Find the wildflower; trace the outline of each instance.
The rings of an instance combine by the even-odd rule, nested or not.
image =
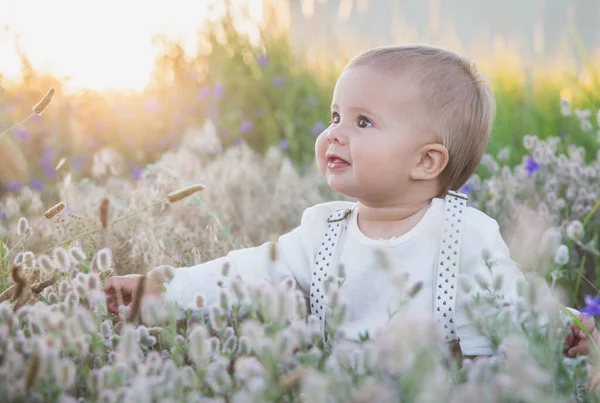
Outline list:
[[[558,247],[554,256],[554,261],[556,264],[561,266],[567,264],[569,261],[569,250],[567,246],[563,244]]]
[[[497,159],[500,161],[504,161],[505,162],[509,160],[510,156],[510,148],[508,147],[504,147],[502,148],[501,148],[497,155]]]
[[[250,343],[248,337],[246,336],[240,336],[238,340],[238,354],[241,355],[249,355],[251,351]]]
[[[21,217],[18,221],[17,230],[17,234],[18,236],[22,236],[26,234],[26,230],[29,226],[28,221],[25,217]]]
[[[219,295],[219,304],[222,310],[226,312],[228,311],[229,307],[229,299],[226,290],[222,289],[220,289],[218,293]]]
[[[52,218],[66,208],[66,204],[64,202],[60,202],[46,211],[44,215],[46,219],[50,219]]]
[[[84,253],[79,247],[75,246],[70,248],[69,249],[69,254],[71,258],[75,263],[79,263],[85,260],[86,259],[86,255]]]
[[[129,162],[128,164],[130,173],[134,179],[134,180],[138,181],[142,179],[144,174],[144,169],[138,165],[134,162]]]
[[[33,112],[38,115],[41,115],[46,108],[47,108],[51,101],[55,92],[55,88],[51,88],[47,94],[35,105],[32,109]]]
[[[340,262],[337,267],[337,276],[341,278],[345,278],[346,275],[345,268],[344,264]]]
[[[311,135],[316,137],[317,136],[324,131],[327,127],[323,122],[319,121],[318,121],[311,127],[310,132]]]
[[[597,296],[593,298],[591,296],[587,295],[584,298],[586,306],[579,310],[582,314],[583,313],[593,316],[600,316],[600,297],[598,296]]]
[[[246,134],[252,131],[253,129],[253,122],[250,120],[243,120],[239,127],[239,132],[242,134]]]
[[[483,289],[487,289],[490,285],[487,279],[482,273],[478,272],[477,271],[474,275],[474,278],[478,285]]]
[[[45,271],[49,273],[53,272],[55,267],[52,261],[48,256],[44,255],[41,255],[43,256],[38,257],[37,261],[41,268]]]
[[[209,319],[210,317],[211,326],[216,330],[222,330],[226,325],[226,324],[222,317],[223,317],[223,312],[222,308],[216,305],[214,305],[210,307]]]
[[[43,193],[45,186],[43,181],[37,178],[33,178],[30,182],[29,185],[30,187],[40,193]]]
[[[224,85],[220,83],[217,83],[213,89],[213,95],[214,95],[216,99],[220,99],[224,96],[225,90]]]
[[[542,165],[538,164],[532,156],[527,156],[525,160],[525,168],[529,177],[530,177],[536,172],[540,170],[541,166]]]
[[[571,106],[571,105],[568,99],[562,98],[560,100],[560,105],[561,115],[566,117],[572,115]]]
[[[98,268],[99,271],[103,271],[112,266],[112,261],[110,249],[106,248],[104,248],[97,252],[96,264]]]
[[[275,76],[277,77],[273,78],[271,82],[273,86],[278,87],[282,87],[284,84],[285,86],[285,80],[284,78],[280,76]]]
[[[173,203],[188,197],[193,194],[204,189],[204,186],[201,184],[197,184],[195,185],[189,186],[181,190],[170,193],[167,197],[169,203]]]
[[[260,67],[263,68],[268,64],[269,60],[268,56],[266,54],[262,54],[257,56],[257,62]]]
[[[9,191],[19,191],[24,186],[19,182],[7,182],[5,185],[6,189]]]
[[[55,264],[59,269],[63,270],[67,270],[70,266],[71,264],[69,255],[65,249],[61,247],[56,247],[53,252],[53,256]]]
[[[584,229],[583,225],[580,221],[576,220],[573,220],[567,227],[566,231],[567,235],[567,237],[576,241],[583,239],[585,232],[584,234]]]
[[[221,273],[223,277],[227,277],[229,273],[230,268],[230,264],[229,262],[225,262],[222,267],[221,269]]]
[[[582,119],[580,122],[580,126],[583,131],[587,133],[591,132],[593,129],[593,127],[590,121],[586,119]]]
[[[470,193],[472,191],[473,187],[473,185],[469,183],[467,183],[461,188],[460,192],[466,194]]]
[[[288,139],[282,139],[280,143],[280,147],[282,150],[286,150],[290,148],[290,143]]]
[[[206,302],[206,299],[204,295],[202,294],[197,294],[195,297],[195,304],[196,308],[200,309],[204,307]]]

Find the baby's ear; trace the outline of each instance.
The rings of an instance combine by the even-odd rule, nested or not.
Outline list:
[[[437,143],[430,143],[422,147],[418,152],[417,164],[411,169],[410,175],[411,179],[418,180],[429,180],[437,178],[448,164],[449,156],[447,148],[441,144]]]

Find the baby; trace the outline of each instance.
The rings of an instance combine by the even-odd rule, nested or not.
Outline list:
[[[388,323],[391,313],[398,307],[400,296],[394,279],[408,274],[408,285],[423,287],[408,303],[407,308],[430,314],[438,324],[443,340],[458,342],[464,356],[493,355],[491,343],[469,321],[461,303],[469,299],[457,284],[458,276],[473,277],[477,273],[489,282],[500,273],[504,279],[501,292],[507,300],[516,299],[516,282],[523,277],[501,236],[497,222],[480,211],[466,205],[466,196],[457,192],[474,172],[484,153],[494,117],[495,104],[492,92],[476,71],[472,63],[449,51],[427,46],[412,45],[375,48],[358,55],[344,69],[336,84],[331,105],[331,125],[316,139],[316,163],[330,188],[352,198],[357,202],[334,201],[305,209],[299,227],[281,236],[276,244],[278,260],[270,262],[271,244],[229,252],[227,256],[192,267],[178,269],[166,288],[163,298],[187,308],[198,293],[204,294],[207,304],[215,303],[222,266],[227,262],[230,266],[229,278],[239,275],[246,283],[255,284],[265,279],[275,283],[292,276],[309,301],[311,311],[325,327],[327,303],[323,288],[328,276],[335,276],[338,265],[344,263],[345,281],[338,294],[347,304],[346,317],[340,329],[348,340],[357,341],[366,333],[374,335]],[[116,287],[124,294],[126,306],[132,300],[139,276],[125,276],[108,279],[106,292],[113,297]],[[586,352],[589,342],[573,330],[567,341],[570,355]],[[159,294],[156,286],[148,284],[145,295]],[[110,298],[109,309],[118,313],[116,298]],[[587,318],[586,325],[591,331],[594,322]],[[384,255],[387,269],[380,267]],[[487,264],[494,261],[491,271]]]

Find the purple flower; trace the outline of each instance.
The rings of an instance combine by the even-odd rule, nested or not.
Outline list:
[[[324,131],[327,127],[323,122],[319,121],[315,123],[310,130],[310,132],[312,136],[317,136]]]
[[[7,217],[6,213],[2,210],[0,208],[0,218],[1,220],[5,220]]]
[[[284,77],[278,76],[274,78],[273,77],[272,84],[273,86],[278,87],[282,87],[285,83]]]
[[[44,191],[44,182],[41,180],[37,178],[35,178],[30,181],[29,186],[33,189],[41,193]]]
[[[585,299],[586,306],[579,311],[583,313],[593,316],[600,316],[600,297],[597,296],[593,298],[591,296],[587,295],[586,294]]]
[[[318,104],[318,100],[314,97],[309,97],[305,99],[304,102],[307,106],[316,106]]]
[[[15,129],[15,135],[20,141],[25,142],[29,141],[31,139],[31,135],[29,131],[24,127],[20,126]]]
[[[135,180],[139,180],[142,179],[144,171],[140,166],[133,162],[129,162],[129,168],[132,175]]]
[[[473,188],[473,185],[468,183],[462,187],[460,191],[465,194],[467,194],[471,192]]]
[[[200,100],[204,100],[208,98],[210,95],[210,88],[207,86],[201,86],[198,91],[198,98],[199,96]]]
[[[44,172],[49,179],[55,179],[56,177],[56,173],[53,167],[43,166],[43,168]]]
[[[217,84],[213,89],[213,96],[214,94],[215,98],[220,99],[224,96],[225,89],[223,85],[224,84]]]
[[[528,156],[527,158],[526,156],[525,167],[526,169],[529,177],[530,177],[536,172],[540,170],[542,164],[538,164],[532,156]]]
[[[268,56],[266,54],[262,54],[257,56],[257,62],[260,67],[264,67],[268,64],[269,60]]]
[[[17,191],[21,190],[22,186],[23,185],[19,182],[7,182],[5,185],[7,190],[10,191]]]
[[[289,149],[290,145],[289,140],[287,139],[282,139],[280,143],[280,147],[282,150],[286,150]]]
[[[246,134],[252,131],[253,127],[253,122],[250,120],[245,120],[240,124],[239,129],[240,133],[242,134]]]

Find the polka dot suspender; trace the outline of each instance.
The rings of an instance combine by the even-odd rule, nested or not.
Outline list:
[[[444,230],[438,254],[438,261],[436,277],[436,288],[434,294],[434,318],[441,326],[440,330],[446,342],[457,340],[455,317],[455,308],[457,287],[458,267],[460,256],[460,244],[462,223],[468,197],[460,192],[449,191],[445,199],[443,226]]]
[[[438,257],[439,263],[436,268],[436,286],[434,296],[434,318],[441,327],[442,334],[446,341],[452,341],[457,339],[454,307],[456,300],[457,282],[462,220],[468,197],[461,193],[450,191],[445,198],[444,217],[444,230]],[[312,269],[310,293],[310,304],[311,314],[319,319],[323,336],[325,327],[325,318],[327,310],[325,299],[324,283],[329,278],[336,275],[335,270],[342,237],[348,222],[347,218],[353,209],[343,209],[331,213],[328,219],[328,226],[322,241]]]
[[[321,332],[324,337],[325,319],[327,308],[325,302],[325,295],[324,284],[327,279],[337,274],[334,270],[336,269],[335,265],[337,261],[337,254],[340,249],[337,247],[340,243],[342,235],[346,228],[348,220],[345,219],[350,215],[352,209],[343,209],[331,213],[328,219],[328,226],[322,241],[312,269],[310,293],[310,302],[311,314],[317,317],[321,325]]]

